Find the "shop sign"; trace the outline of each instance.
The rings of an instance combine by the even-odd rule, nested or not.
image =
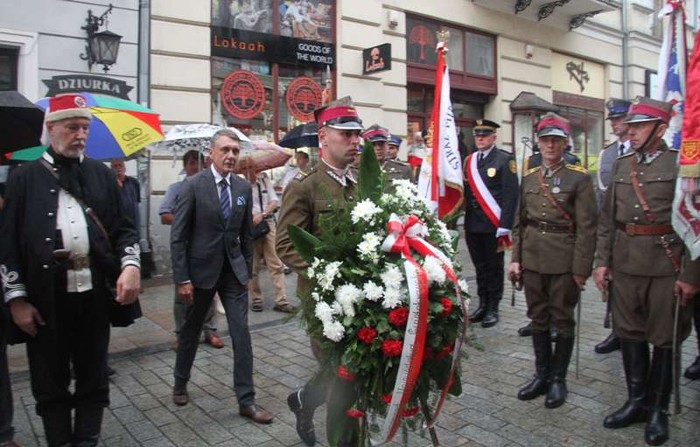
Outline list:
[[[568,55],[553,53],[552,62],[552,86],[554,90],[558,91],[587,97],[605,99],[605,69],[602,64]]]
[[[310,65],[321,66],[333,66],[335,59],[335,45],[331,43],[314,41],[230,28],[218,27],[211,27],[211,51],[213,56],[258,60],[306,66]]]
[[[363,74],[369,74],[389,70],[391,69],[391,44],[387,43],[381,45],[369,48],[363,50]]]
[[[128,94],[133,88],[124,81],[102,76],[84,75],[60,75],[48,79],[42,80],[49,89],[46,96],[53,96],[64,93],[87,92],[107,95],[129,100]]]
[[[319,84],[313,79],[309,77],[297,77],[288,85],[285,95],[285,100],[289,111],[292,116],[299,121],[306,122],[314,120],[314,110],[321,106],[322,100],[322,90]]]
[[[261,81],[251,72],[244,70],[236,70],[227,75],[221,87],[220,93],[221,103],[231,116],[241,119],[251,119],[257,116],[262,110],[265,103],[265,90]]]

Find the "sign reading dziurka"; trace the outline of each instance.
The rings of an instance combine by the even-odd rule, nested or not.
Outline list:
[[[129,99],[128,94],[134,87],[127,85],[125,81],[115,79],[101,76],[85,75],[59,75],[43,81],[49,89],[45,96],[54,96],[58,94],[64,93],[87,92],[103,94],[125,99]]]
[[[248,31],[219,27],[211,27],[211,50],[213,56],[258,60],[299,65],[306,65],[333,66],[335,61],[335,45],[330,43],[313,41]]]
[[[386,43],[384,44],[369,48],[363,50],[363,74],[369,74],[382,71],[389,70],[391,69],[391,44]]]

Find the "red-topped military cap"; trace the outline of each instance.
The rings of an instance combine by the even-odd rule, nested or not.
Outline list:
[[[672,111],[672,105],[666,102],[655,100],[645,97],[637,96],[629,108],[625,122],[628,123],[655,121],[661,121],[668,124],[670,120]]]
[[[538,138],[546,136],[557,136],[565,138],[568,138],[570,131],[570,127],[566,119],[552,112],[547,112],[537,124],[536,128],[537,136]]]
[[[87,100],[81,95],[72,93],[59,95],[49,98],[48,107],[46,111],[45,118],[45,122],[53,122],[71,118],[82,118],[91,119],[92,115],[91,111],[87,106]]]
[[[330,103],[329,104],[314,111],[314,115],[319,128],[326,126],[337,129],[344,130],[363,130],[362,123],[350,97],[346,96]]]
[[[375,142],[389,142],[390,134],[388,130],[382,127],[377,124],[371,126],[361,135],[364,140],[374,143]]]

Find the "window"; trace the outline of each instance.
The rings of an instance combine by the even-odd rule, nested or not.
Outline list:
[[[495,42],[493,38],[485,35],[468,32],[466,33],[467,39],[467,63],[466,70],[468,73],[490,77],[494,77],[494,68]]]
[[[0,47],[0,90],[18,90],[17,79],[17,74],[18,58],[19,52],[17,48],[8,48]]]
[[[603,137],[604,121],[604,117],[603,112],[587,110],[575,107],[566,107],[560,106],[560,114],[570,121],[572,153],[580,159],[583,166],[587,168],[591,173],[596,173],[598,169],[598,157],[605,144]]]

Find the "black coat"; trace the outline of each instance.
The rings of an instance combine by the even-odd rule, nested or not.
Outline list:
[[[57,247],[57,211],[60,186],[58,180],[40,161],[36,160],[15,169],[8,178],[4,207],[0,220],[0,267],[6,300],[25,291],[27,301],[36,307],[50,328],[55,324],[54,277],[56,269],[60,268],[53,259],[53,252]],[[126,215],[122,207],[114,172],[101,162],[84,158],[80,166],[83,181],[84,201],[95,212],[109,236],[109,241],[91,218],[86,215],[90,245],[90,260],[93,289],[107,291],[109,282],[114,283],[121,269],[121,261],[127,259],[139,261],[138,236],[136,225]],[[52,163],[51,155],[43,154],[46,159]]]
[[[514,157],[509,153],[494,147],[488,155],[478,166],[478,170],[485,185],[501,208],[501,215],[499,227],[508,229],[512,228],[519,195],[517,173]],[[465,211],[464,227],[466,232],[495,234],[497,228],[486,215],[470,188],[468,180],[468,167],[465,159],[464,165],[465,181],[464,190],[466,213]],[[474,151],[474,157],[478,156],[478,152]]]

